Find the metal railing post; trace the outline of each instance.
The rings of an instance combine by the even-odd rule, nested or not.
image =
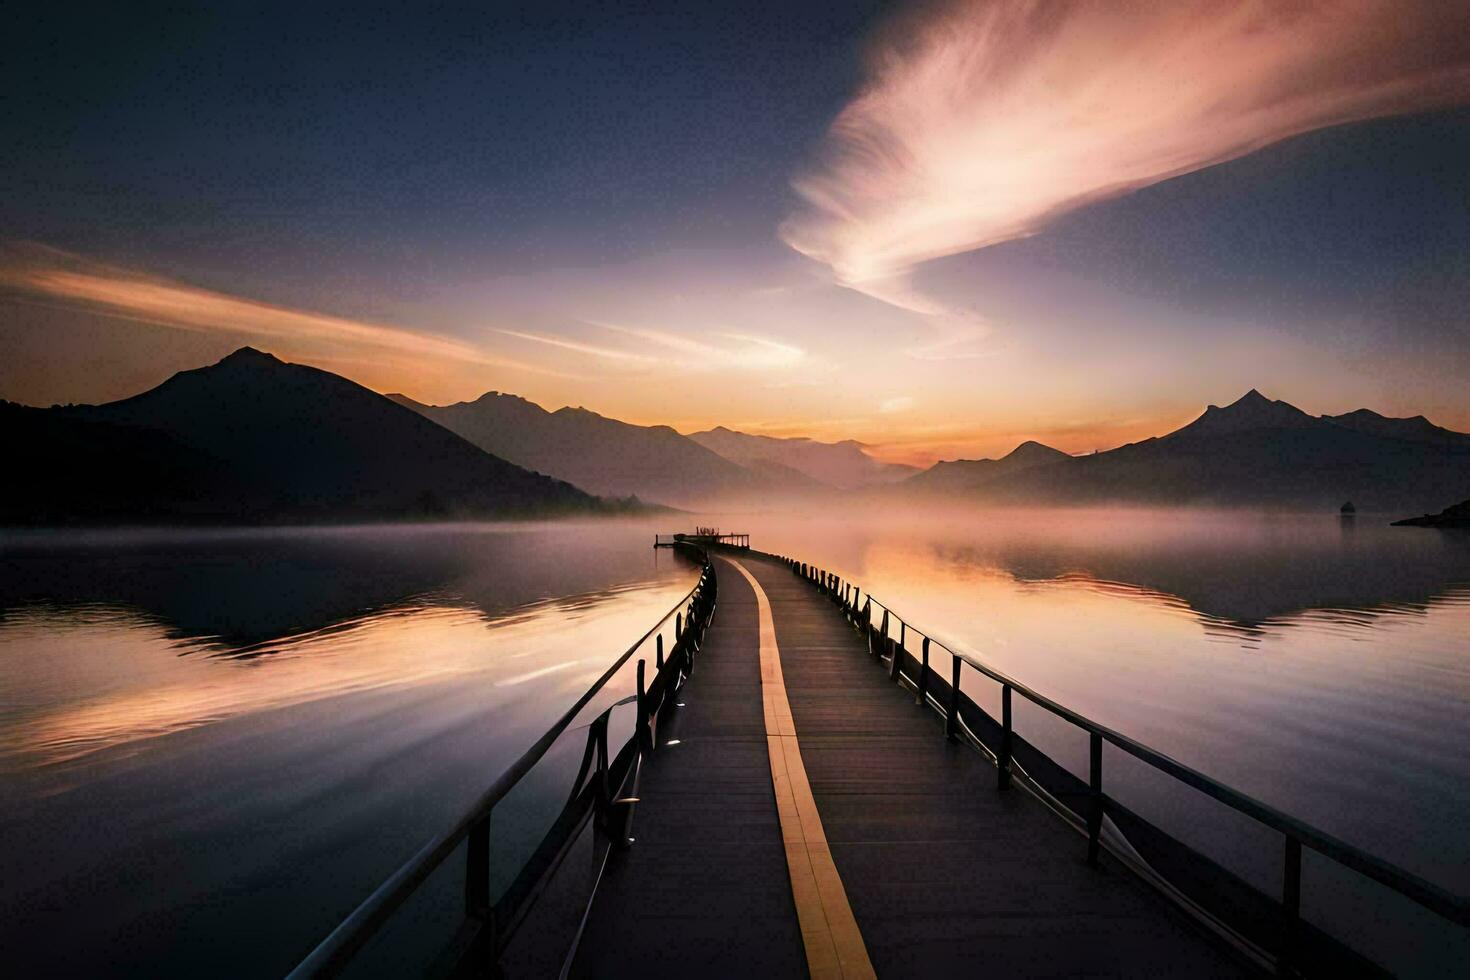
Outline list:
[[[890,661],[889,674],[890,680],[897,680],[899,676],[899,664],[900,648],[894,639],[889,637],[886,644],[889,650],[890,656]]]
[[[467,916],[481,918],[487,916],[490,909],[489,860],[490,813],[488,813],[471,825],[467,840],[467,859],[465,885],[465,912]]]
[[[926,636],[922,643],[922,663],[918,679],[916,703],[923,706],[927,699],[929,663],[930,639]]]
[[[1298,839],[1288,834],[1285,839],[1283,878],[1283,923],[1281,947],[1278,957],[1280,972],[1285,973],[1294,961],[1300,925],[1301,857],[1301,844]]]
[[[1088,815],[1088,864],[1097,865],[1100,843],[1100,834],[1103,812],[1102,781],[1102,739],[1100,734],[1093,732],[1090,736],[1090,803]]]
[[[637,663],[636,676],[637,694],[636,699],[638,740],[641,752],[646,754],[652,752],[655,746],[650,723],[650,716],[645,678],[645,669],[646,661],[640,658]]]
[[[489,876],[490,828],[491,813],[487,813],[470,827],[466,842],[465,912],[467,917],[481,920],[483,924],[481,932],[472,950],[473,957],[483,969],[491,969],[499,957],[499,937],[494,906],[491,902]]]
[[[961,662],[958,656],[952,655],[951,695],[946,720],[945,733],[948,740],[952,742],[957,741],[960,692],[961,672]]]
[[[656,659],[655,661],[657,669],[661,671],[664,665],[664,644],[661,632],[656,638]]]
[[[592,736],[595,742],[595,760],[596,768],[593,777],[596,823],[597,828],[606,836],[611,836],[611,829],[609,824],[612,796],[609,781],[609,757],[607,739],[608,714],[605,710],[592,724]]]
[[[1002,734],[998,759],[997,787],[1001,790],[1009,789],[1011,778],[1012,746],[1013,723],[1012,718],[1012,688],[1007,684],[1002,687]]]

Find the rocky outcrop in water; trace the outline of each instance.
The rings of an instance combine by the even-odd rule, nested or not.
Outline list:
[[[1415,517],[1393,522],[1393,526],[1409,526],[1447,528],[1463,528],[1470,529],[1470,499],[1447,508],[1438,514]]]

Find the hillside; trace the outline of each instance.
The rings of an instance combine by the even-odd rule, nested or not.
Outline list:
[[[1470,447],[1470,434],[1460,433],[1437,426],[1421,415],[1408,418],[1389,418],[1367,409],[1361,409],[1342,415],[1321,417],[1340,426],[1364,433],[1385,437],[1450,446]]]
[[[757,473],[726,459],[666,426],[640,426],[605,417],[583,408],[563,408],[553,412],[515,395],[491,392],[474,401],[433,407],[396,394],[388,397],[452,431],[486,451],[524,467],[562,479],[592,493],[616,497],[636,496],[642,500],[684,507],[695,507],[779,490],[792,491],[803,489],[785,475],[772,472]]]
[[[906,480],[902,485],[906,489],[949,494],[973,492],[989,481],[1033,467],[1046,465],[1071,458],[1067,454],[1034,441],[1026,441],[1001,459],[994,459],[942,461]]]
[[[1198,419],[1175,432],[1105,452],[1042,465],[986,482],[975,495],[992,501],[1051,504],[1109,502],[1289,507],[1333,512],[1343,501],[1352,500],[1362,512],[1424,511],[1464,497],[1470,489],[1470,442],[1456,432],[1432,439],[1381,434],[1385,430],[1362,413],[1350,413],[1350,422],[1311,416],[1282,401],[1272,401],[1253,391],[1225,408],[1210,406]]]
[[[688,438],[729,460],[746,467],[754,467],[760,464],[775,464],[799,473],[820,484],[841,489],[856,489],[899,482],[918,472],[914,467],[884,463],[867,455],[862,444],[852,439],[836,443],[823,443],[807,438],[780,438],[748,434],[720,426],[713,429],[691,434]]]
[[[595,511],[605,505],[572,486],[525,470],[486,453],[457,436],[349,380],[314,368],[286,363],[252,348],[242,348],[214,365],[177,374],[154,389],[128,399],[101,405],[35,409],[6,404],[0,418],[12,478],[0,492],[0,521],[9,524],[91,523],[113,521],[292,522],[421,517],[500,517]]]

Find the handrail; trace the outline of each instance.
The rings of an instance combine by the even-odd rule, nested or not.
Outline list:
[[[1470,925],[1470,900],[1378,857],[1225,784],[1179,761],[1128,736],[1093,721],[991,668],[965,653],[956,653],[941,641],[945,650],[980,672],[1009,687],[1039,706],[1182,782],[1278,831],[1290,835],[1313,849],[1401,893],[1434,912],[1462,925]]]
[[[476,827],[483,825],[488,837],[488,814],[534,768],[587,705],[653,635],[661,631],[672,617],[676,623],[676,646],[683,642],[680,629],[694,626],[692,613],[681,625],[679,614],[699,602],[702,593],[713,581],[713,569],[704,551],[690,547],[702,558],[701,576],[689,592],[623,653],[555,723],[491,784],[449,829],[431,839],[370,894],[287,975],[289,980],[335,975],[374,934],[383,923]],[[607,707],[604,716],[616,706],[642,699],[643,661],[639,661],[639,694]],[[664,667],[660,638],[658,667]],[[634,732],[634,741],[642,734]]]
[[[870,595],[866,597],[904,625],[907,631],[936,642],[944,651],[1001,684],[1007,686],[1049,712],[1090,733],[1095,734],[1129,754],[1188,785],[1280,832],[1289,834],[1323,854],[1409,897],[1427,908],[1462,925],[1470,925],[1470,900],[1378,857],[1217,780],[1133,738],[1094,721],[988,665],[971,654],[955,650],[952,643],[910,625],[888,605]]]
[[[1293,919],[1299,916],[1300,888],[1300,850],[1301,844],[1386,887],[1456,925],[1470,926],[1470,899],[1367,852],[1278,809],[1237,790],[1141,742],[1097,722],[1040,693],[942,639],[913,626],[888,605],[840,576],[785,556],[762,553],[781,562],[828,594],[862,630],[894,646],[893,673],[899,673],[899,653],[906,653],[909,633],[925,639],[925,658],[921,669],[927,670],[928,646],[935,645],[955,659],[1002,685],[1005,711],[1004,735],[1011,736],[1009,692],[1013,690],[1040,707],[1088,733],[1094,740],[1091,793],[1104,805],[1107,801],[1100,788],[1100,742],[1104,741],[1160,771],[1284,835],[1287,841],[1282,905]],[[1095,852],[1099,827],[1093,814],[1088,814],[1089,834]],[[881,626],[874,623],[874,605],[884,613]],[[895,620],[904,639],[902,646],[893,638]],[[953,719],[958,690],[952,692],[949,714]],[[1003,773],[1010,760],[997,757]],[[958,665],[953,676],[959,681]]]

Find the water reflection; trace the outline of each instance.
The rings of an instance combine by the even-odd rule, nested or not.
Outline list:
[[[1470,633],[1470,535],[1417,535],[1358,519],[1350,529],[1336,519],[1180,511],[974,512],[835,522],[772,520],[748,522],[774,550],[805,557],[869,588],[904,617],[953,648],[978,657],[1051,697],[1268,802],[1455,889],[1470,889],[1470,845],[1458,831],[1470,799]],[[1086,772],[1086,740],[1036,714],[1017,719],[1035,740],[1076,772]],[[1197,815],[1153,791],[1140,808]],[[1182,834],[1213,825],[1178,819]],[[979,684],[978,697],[998,703],[998,692]],[[1262,881],[1278,874],[1267,862]]]
[[[493,672],[495,687],[516,686],[580,666],[601,670],[618,650],[593,648],[581,654],[561,647],[565,630],[578,614],[616,600],[626,589],[611,589],[565,601],[547,600],[494,621],[462,607],[415,603],[391,607],[304,634],[222,651],[214,643],[181,641],[126,610],[89,608],[78,618],[76,609],[34,608],[11,618],[5,643],[25,645],[29,655],[48,661],[47,678],[62,675],[75,694],[44,690],[51,682],[21,670],[11,681],[12,693],[36,707],[11,712],[0,728],[0,771],[71,762],[93,753],[236,717],[319,699],[428,685]],[[267,668],[242,669],[252,658],[279,653]],[[155,653],[165,647],[175,654],[173,662],[160,662]],[[238,662],[228,670],[207,661],[221,658]],[[487,644],[484,627],[496,629],[493,644]],[[492,657],[486,653],[508,648],[515,651]],[[422,656],[405,656],[405,650],[425,651]],[[635,608],[646,608],[634,595]]]
[[[649,548],[652,527],[605,525],[420,528],[165,536],[28,536],[0,542],[0,934],[20,973],[199,975],[228,962],[234,975],[277,975],[507,764],[693,581],[693,569]],[[801,556],[870,587],[912,622],[1102,722],[1454,890],[1470,890],[1470,842],[1458,831],[1470,794],[1470,536],[1336,520],[1195,512],[971,512],[938,515],[752,516],[710,521],[754,532],[757,546]],[[1108,791],[1262,885],[1278,888],[1280,846],[1124,759],[1107,756]],[[1087,741],[1021,702],[1016,725],[1059,761],[1085,772]],[[976,698],[995,711],[999,692],[977,688]]]
[[[199,648],[235,656],[260,655],[280,648],[276,641],[332,628],[349,628],[358,620],[404,604],[451,604],[479,610],[490,620],[537,600],[594,593],[607,585],[609,572],[628,569],[629,547],[647,537],[642,528],[611,534],[603,527],[567,523],[562,525],[443,525],[355,528],[310,528],[252,532],[14,533],[0,540],[0,619],[40,602],[80,611],[89,606],[129,608],[159,623],[170,637],[204,642]],[[580,558],[567,562],[566,543],[576,540]]]
[[[766,518],[742,521],[764,546],[822,565],[863,586],[951,649],[976,656],[1052,698],[1247,793],[1461,894],[1470,891],[1470,842],[1460,829],[1470,798],[1470,576],[1470,534],[1407,534],[1361,515],[1350,524],[1328,517],[1142,510],[1006,511],[969,510],[942,514],[848,514],[843,520]],[[1455,929],[1319,862],[1309,861],[1304,884],[1305,914],[1407,976],[1439,976],[1470,951]],[[1281,885],[1281,837],[1118,752],[1104,752],[1106,792],[1273,895]],[[1022,699],[1014,711],[1018,731],[1084,779],[1088,770],[1087,737]],[[966,689],[992,714],[999,714],[999,686],[971,673]],[[948,658],[937,654],[935,668],[946,674]]]
[[[547,646],[569,624],[624,597],[651,616],[657,615],[633,594],[647,588],[647,581],[617,582],[614,570],[627,553],[600,562],[596,542],[575,562],[546,563],[548,553],[564,558],[570,529],[431,528],[284,532],[255,536],[144,539],[118,543],[85,539],[42,547],[33,539],[9,550],[0,584],[0,620],[7,656],[7,707],[0,719],[0,771],[68,762],[93,752],[286,705],[386,688],[406,688],[494,670],[498,687],[519,685],[582,665],[604,665],[616,650],[595,648],[584,655]],[[270,669],[218,669],[206,661],[248,662],[271,659]],[[485,628],[494,629],[495,645],[515,652],[487,658]]]
[[[967,577],[981,569],[1003,574],[1022,587],[1057,586],[1192,610],[1209,629],[1248,638],[1290,623],[1297,614],[1318,610],[1335,610],[1340,626],[1365,626],[1376,616],[1421,613],[1436,602],[1463,602],[1470,583],[1470,535],[1445,531],[1415,534],[1369,519],[1191,510],[1011,510],[930,513],[897,521],[890,516],[793,526],[777,518],[760,522],[776,540],[803,544],[818,541],[832,560],[854,566],[873,565],[872,547],[890,549],[899,542],[928,552],[927,573]]]
[[[278,976],[428,837],[439,831],[694,583],[694,567],[649,547],[651,528],[608,524],[376,529],[187,536],[24,538],[0,543],[0,941],[15,975]],[[546,814],[505,813],[499,828],[532,842]],[[571,775],[557,771],[537,774],[555,805]],[[610,698],[627,693],[633,680],[619,676]]]

